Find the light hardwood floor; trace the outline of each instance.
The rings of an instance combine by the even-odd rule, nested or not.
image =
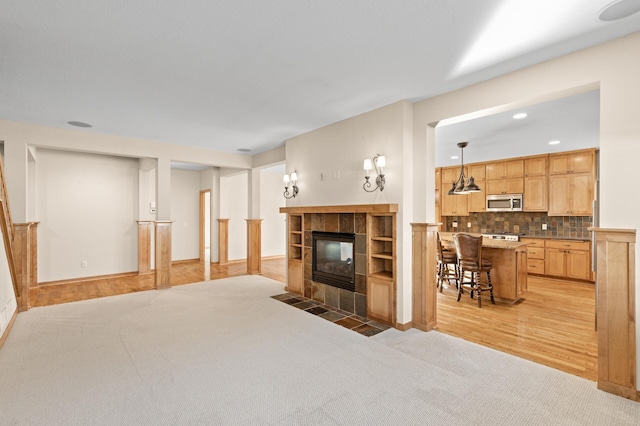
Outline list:
[[[516,304],[499,303],[492,305],[486,300],[481,309],[467,294],[457,303],[455,286],[445,286],[443,293],[438,293],[438,331],[465,339],[591,380],[597,380],[597,335],[594,328],[594,284],[559,280],[529,276],[529,290],[524,301]],[[43,306],[153,289],[153,274],[141,275],[133,274],[128,276],[70,282],[56,285],[40,286],[30,290],[31,307]],[[247,274],[246,263],[242,262],[221,266],[215,264],[207,269],[203,261],[176,262],[172,267],[171,286],[179,285]],[[286,278],[286,258],[263,259],[261,275],[284,283]]]
[[[523,300],[515,304],[497,302],[493,306],[484,295],[483,308],[478,308],[475,300],[471,300],[468,291],[463,295],[460,302],[456,302],[456,286],[444,287],[443,293],[438,293],[438,331],[448,334],[567,372],[593,381],[597,380],[597,334],[595,330],[595,301],[594,284],[545,278],[530,275],[528,281],[528,292]]]

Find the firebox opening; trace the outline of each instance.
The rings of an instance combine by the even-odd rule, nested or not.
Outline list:
[[[349,233],[338,233],[313,231],[313,260],[312,277],[313,281],[324,283],[336,287],[351,291],[355,291],[355,258],[354,254],[355,234]]]

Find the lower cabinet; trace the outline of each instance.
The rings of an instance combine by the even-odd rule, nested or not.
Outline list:
[[[289,292],[298,294],[303,296],[304,284],[304,265],[302,261],[298,259],[289,259],[288,264],[288,277],[287,281],[288,285],[285,289]]]
[[[371,275],[367,277],[367,317],[393,326],[395,322],[395,281],[382,278],[378,278]]]
[[[547,240],[545,251],[545,274],[548,275],[573,279],[588,280],[592,280],[590,242],[584,241],[554,240]]]

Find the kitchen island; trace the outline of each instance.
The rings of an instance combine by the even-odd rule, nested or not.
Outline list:
[[[527,248],[528,243],[524,242],[492,239],[484,237],[483,244],[482,257],[491,260],[493,265],[491,272],[491,281],[493,286],[494,296],[498,300],[511,303],[516,302],[524,296],[527,290],[527,276],[528,272],[527,257]],[[441,232],[440,237],[444,245],[452,247],[455,251],[453,240],[454,233],[450,232]],[[471,233],[471,235],[480,236],[480,234],[475,234]],[[482,280],[486,279],[483,273]]]

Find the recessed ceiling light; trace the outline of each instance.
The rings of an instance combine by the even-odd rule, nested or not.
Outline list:
[[[513,116],[514,119],[521,119],[527,117],[527,113],[523,113],[525,112],[521,113],[517,113],[514,115]]]
[[[640,11],[640,1],[636,0],[616,0],[603,8],[599,13],[598,18],[600,21],[607,22],[623,19]]]
[[[452,158],[450,159],[454,159],[453,160],[460,158],[459,157],[455,155],[450,157]]]
[[[87,128],[89,128],[93,126],[90,124],[78,121],[68,121],[67,124],[78,127]]]
[[[248,152],[252,151],[251,150],[246,148],[238,148],[237,151],[245,153]]]
[[[552,140],[554,141],[550,141],[549,144],[550,145],[555,145],[560,144],[560,141],[558,140]]]

